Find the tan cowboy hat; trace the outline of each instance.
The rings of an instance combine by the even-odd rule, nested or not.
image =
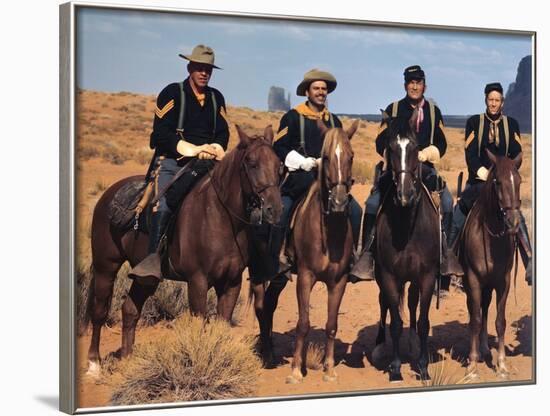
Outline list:
[[[305,74],[302,82],[298,86],[296,92],[297,96],[305,96],[305,93],[310,84],[315,81],[324,81],[327,83],[328,93],[331,93],[337,87],[337,82],[334,76],[328,72],[322,71],[318,69],[312,69]]]
[[[215,68],[222,69],[215,65],[214,64],[215,57],[213,49],[204,45],[200,44],[195,47],[190,55],[179,54],[179,56],[192,62],[201,63],[210,65]]]

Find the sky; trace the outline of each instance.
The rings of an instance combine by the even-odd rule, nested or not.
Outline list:
[[[331,72],[337,78],[338,86],[328,99],[329,110],[336,113],[372,114],[404,96],[403,69],[416,63],[426,71],[427,96],[435,101],[445,115],[464,115],[478,113],[484,109],[483,87],[490,82],[500,81],[506,90],[515,79],[520,59],[532,53],[532,37],[528,35],[381,26],[211,15],[91,8],[79,8],[77,15],[77,84],[79,88],[111,92],[125,91],[156,95],[169,83],[181,81],[187,76],[186,61],[179,57],[179,53],[190,54],[196,44],[205,44],[214,48],[217,65],[224,69],[214,71],[210,84],[221,91],[229,105],[249,107],[258,110],[266,110],[268,90],[272,86],[279,86],[291,93],[291,105],[295,106],[305,99],[295,95],[296,88],[308,70],[318,68]]]

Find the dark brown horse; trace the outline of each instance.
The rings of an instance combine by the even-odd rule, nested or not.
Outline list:
[[[326,327],[327,344],[324,362],[324,381],[332,381],[336,379],[336,373],[334,369],[334,347],[337,328],[337,315],[347,282],[347,274],[353,247],[352,231],[348,210],[349,195],[352,184],[352,166],[353,152],[349,141],[357,129],[358,122],[355,122],[348,133],[340,128],[327,129],[322,123],[318,123],[319,127],[324,135],[324,140],[318,177],[311,187],[305,199],[298,208],[290,244],[296,260],[298,276],[297,281],[297,291],[299,318],[296,329],[296,342],[291,375],[287,377],[287,383],[296,383],[303,380],[302,370],[304,350],[304,342],[310,327],[309,316],[310,295],[314,284],[318,281],[324,282],[328,290],[328,317]]]
[[[189,305],[193,314],[205,316],[208,289],[213,286],[218,297],[217,310],[219,316],[227,320],[231,318],[241,287],[242,273],[248,262],[248,226],[250,206],[260,207],[263,220],[269,223],[277,223],[282,212],[282,203],[278,187],[280,162],[272,148],[273,132],[270,126],[265,129],[264,138],[250,138],[237,127],[240,141],[237,147],[230,152],[196,185],[183,202],[177,215],[172,239],[168,243],[168,254],[171,266],[180,280],[188,282]],[[133,177],[121,180],[106,190],[95,207],[92,226],[92,266],[93,274],[89,292],[88,313],[93,325],[93,332],[88,355],[90,372],[94,375],[99,369],[99,355],[100,332],[109,311],[115,279],[122,264],[127,260],[132,267],[145,257],[148,238],[146,234],[130,231],[122,233],[110,226],[108,215],[109,204],[116,192],[126,183],[137,178]],[[153,294],[158,286],[142,286],[135,280],[122,307],[123,323],[121,354],[125,356],[132,352],[135,336],[135,329],[145,300]]]
[[[415,136],[407,120],[394,119],[389,122],[388,141],[386,145],[386,154],[392,174],[392,180],[381,206],[376,225],[376,239],[373,250],[375,262],[375,277],[380,289],[381,320],[377,344],[383,343],[385,339],[385,319],[388,308],[391,316],[390,330],[393,347],[393,357],[389,369],[389,379],[393,382],[402,380],[399,352],[399,340],[402,332],[403,322],[399,312],[404,295],[405,284],[410,281],[409,296],[409,307],[411,328],[410,336],[415,338],[417,330],[420,338],[420,356],[418,360],[419,375],[424,379],[428,379],[428,352],[427,341],[429,330],[429,309],[440,262],[440,248],[439,214],[421,180],[420,170],[421,166],[418,160],[418,147]],[[417,325],[416,309],[420,299],[420,312]]]
[[[459,245],[459,259],[465,271],[464,286],[467,296],[467,302],[470,318],[470,348],[468,374],[472,377],[477,377],[477,362],[490,354],[487,331],[487,315],[492,296],[492,291],[496,291],[497,305],[496,328],[498,339],[498,350],[497,371],[500,377],[507,378],[508,372],[505,361],[505,346],[504,339],[506,326],[505,313],[507,297],[509,292],[514,253],[516,248],[516,236],[520,219],[520,186],[521,178],[518,171],[522,161],[521,153],[514,159],[494,155],[487,150],[488,155],[493,165],[477,200],[468,216]]]

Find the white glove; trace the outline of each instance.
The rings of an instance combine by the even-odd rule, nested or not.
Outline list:
[[[419,151],[418,156],[418,160],[421,162],[425,162],[427,161],[433,163],[438,163],[440,160],[440,154],[439,150],[436,146],[432,145],[431,145]]]
[[[489,170],[486,168],[482,166],[476,172],[478,178],[484,181],[486,181],[489,173]]]
[[[305,171],[310,171],[317,166],[317,161],[316,159],[312,157],[307,157],[309,158],[305,158],[305,159],[299,167]]]
[[[285,159],[285,166],[288,167],[289,171],[294,171],[300,169],[302,164],[306,159],[306,158],[294,150],[291,150],[287,155]]]

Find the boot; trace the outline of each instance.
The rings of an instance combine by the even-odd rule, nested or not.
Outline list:
[[[129,271],[128,276],[129,278],[137,280],[140,284],[148,286],[155,285],[162,281],[161,262],[160,256],[158,250],[159,243],[172,214],[165,211],[159,211],[152,214],[149,236],[148,256]]]
[[[348,275],[348,281],[352,283],[356,283],[360,281],[370,281],[374,280],[374,264],[371,250],[371,246],[374,239],[375,229],[376,215],[367,213],[366,212],[363,224],[363,239],[362,243],[363,249],[361,254]]]
[[[530,287],[532,284],[532,250],[531,246],[528,232],[524,216],[521,213],[520,217],[521,217],[518,233],[519,247],[521,257],[525,268],[525,280]]]
[[[443,213],[442,218],[441,242],[442,246],[442,259],[440,273],[442,277],[441,282],[441,290],[448,290],[450,283],[451,276],[463,276],[464,274],[463,270],[454,252],[447,243],[447,235],[451,234],[451,231],[453,223],[453,215],[452,211],[447,213]]]

